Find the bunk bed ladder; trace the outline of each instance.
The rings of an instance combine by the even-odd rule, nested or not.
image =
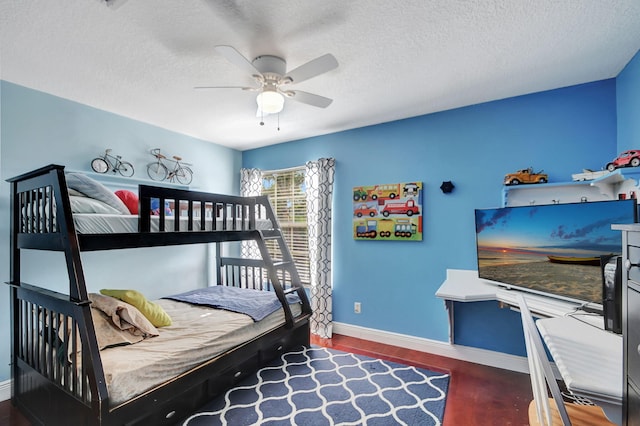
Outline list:
[[[258,231],[259,238],[255,239],[259,249],[264,263],[271,266],[268,268],[270,279],[279,298],[285,307],[285,316],[290,326],[296,325],[296,323],[305,319],[311,314],[311,308],[306,296],[304,287],[302,286],[300,277],[293,258],[279,227],[271,230],[262,230]],[[303,304],[303,314],[295,321],[292,315],[289,304],[285,302],[286,295],[294,293],[298,295]],[[274,241],[278,244],[275,248],[268,245],[267,241]]]

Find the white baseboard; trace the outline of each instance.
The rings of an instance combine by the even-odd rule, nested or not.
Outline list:
[[[11,396],[11,380],[7,380],[3,382],[0,382],[0,401],[10,400]]]
[[[415,350],[460,360],[523,373],[528,373],[528,362],[526,357],[516,356],[488,350],[458,345],[422,338],[341,323],[334,321],[333,326],[334,333],[343,335]]]

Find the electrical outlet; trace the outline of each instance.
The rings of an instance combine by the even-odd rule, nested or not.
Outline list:
[[[359,302],[355,302],[354,305],[354,313],[359,314],[361,313],[361,303]]]

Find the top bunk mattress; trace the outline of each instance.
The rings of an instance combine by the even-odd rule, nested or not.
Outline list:
[[[75,228],[78,233],[85,234],[132,233],[139,233],[138,222],[138,215],[105,214],[87,213],[74,213],[73,215]],[[215,221],[211,218],[205,218],[205,231],[229,231],[250,230],[249,222],[237,220],[235,221],[231,218],[224,220],[218,217]],[[256,219],[256,230],[265,230],[272,229],[272,222],[268,219]],[[175,216],[165,216],[165,229],[170,232],[175,230]],[[151,216],[151,232],[159,232],[160,216]],[[188,231],[188,217],[180,217],[178,231]],[[201,228],[201,218],[193,218],[193,231],[199,231]]]

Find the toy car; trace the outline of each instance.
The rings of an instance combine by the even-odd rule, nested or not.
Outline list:
[[[572,181],[582,181],[593,180],[609,174],[609,171],[607,170],[594,171],[590,169],[583,169],[583,172],[581,173],[572,174]]]
[[[640,150],[629,150],[622,153],[615,159],[608,163],[605,167],[610,173],[620,167],[636,167],[640,166]]]
[[[377,210],[368,206],[365,204],[360,204],[354,211],[354,215],[358,217],[367,216],[373,217],[377,215]]]
[[[419,214],[419,208],[413,199],[409,199],[404,202],[392,202],[386,203],[382,211],[382,216],[387,217],[391,214],[406,214],[407,216],[411,216],[414,214]]]
[[[353,195],[353,200],[356,201],[362,200],[366,200],[367,196],[367,192],[362,188],[361,187],[357,188],[354,188]]]
[[[513,173],[509,173],[505,175],[504,182],[505,185],[516,185],[520,184],[545,183],[548,181],[548,175],[541,171],[537,173],[533,173],[533,169],[530,166],[530,168],[519,170]]]

